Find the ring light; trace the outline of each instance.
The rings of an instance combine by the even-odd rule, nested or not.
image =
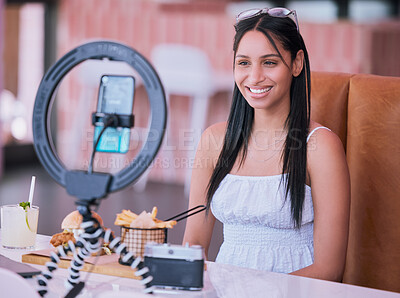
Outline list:
[[[161,145],[165,130],[167,114],[167,110],[164,90],[157,74],[151,65],[141,54],[129,47],[115,42],[103,41],[98,41],[84,44],[70,51],[55,63],[44,76],[38,88],[33,113],[33,131],[34,147],[40,161],[52,178],[67,189],[68,193],[84,200],[91,200],[104,197],[109,193],[123,188],[138,179],[150,165],[157,153]],[[49,122],[50,117],[49,112],[53,99],[53,94],[64,77],[69,71],[83,61],[90,59],[100,60],[104,58],[111,60],[125,62],[137,71],[142,79],[148,95],[151,110],[150,115],[149,135],[151,132],[156,137],[152,138],[147,137],[146,141],[138,155],[133,159],[127,167],[112,175],[108,173],[95,173],[89,174],[83,171],[67,170],[59,158],[51,142]]]

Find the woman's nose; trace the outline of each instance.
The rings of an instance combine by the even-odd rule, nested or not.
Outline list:
[[[265,79],[265,75],[263,70],[261,66],[255,65],[251,68],[250,72],[249,77],[250,84],[251,83],[255,84],[264,80]]]

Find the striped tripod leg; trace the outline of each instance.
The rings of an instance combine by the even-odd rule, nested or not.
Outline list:
[[[72,242],[73,253],[74,257],[68,270],[69,274],[68,282],[71,289],[79,283],[80,275],[80,270],[83,268],[85,260],[86,259],[91,256],[91,252],[92,253],[98,252],[101,246],[101,242],[99,240],[104,232],[97,222],[95,227],[95,222],[89,218],[90,219],[84,221],[80,227],[84,229],[84,233],[79,236],[76,243],[74,247]]]
[[[79,283],[80,277],[80,271],[83,267],[85,258],[87,258],[89,254],[87,250],[84,248],[85,244],[84,240],[79,238],[78,239],[78,240],[76,244],[75,244],[71,241],[68,242],[70,248],[73,254],[73,258],[71,261],[70,267],[68,269],[69,276],[67,280],[69,284],[65,285],[69,288],[69,290],[73,288],[75,285]]]
[[[58,268],[58,264],[60,261],[60,257],[66,257],[67,253],[71,250],[69,246],[65,247],[61,245],[57,249],[57,253],[55,252],[51,252],[50,255],[50,262],[48,262],[44,265],[47,267],[47,270],[42,271],[40,275],[37,278],[38,283],[38,287],[37,290],[39,295],[43,297],[48,291],[48,286],[47,288],[48,280],[49,282],[52,278],[52,273]]]
[[[135,276],[142,276],[141,284],[145,286],[144,293],[152,293],[153,289],[149,283],[154,279],[149,273],[149,268],[145,267],[141,257],[140,256],[136,257],[130,252],[127,249],[125,244],[120,241],[120,237],[113,237],[109,229],[105,231],[104,239],[106,243],[110,242],[109,247],[114,250],[117,254],[121,256],[123,263],[130,266],[134,271],[136,269]]]

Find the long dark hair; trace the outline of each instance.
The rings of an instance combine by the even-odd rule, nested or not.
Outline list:
[[[242,20],[234,26],[236,31],[233,48],[235,58],[239,43],[245,33],[254,30],[262,32],[269,40],[283,61],[283,57],[279,51],[274,39],[282,45],[283,49],[291,53],[291,61],[294,60],[299,50],[304,50],[304,63],[302,71],[297,77],[293,77],[290,92],[290,110],[284,125],[288,132],[284,145],[282,175],[282,182],[284,182],[286,199],[290,193],[292,219],[295,227],[299,228],[301,225],[307,173],[307,137],[309,129],[310,117],[310,71],[308,54],[304,42],[293,21],[288,18],[272,17],[266,14],[262,14],[253,18]],[[247,102],[235,84],[233,95],[233,99],[222,149],[215,168],[209,182],[207,192],[207,207],[209,208],[214,194],[225,176],[231,171],[240,151],[242,150],[240,164],[241,166],[247,154],[248,142],[252,128],[254,117],[254,110]]]

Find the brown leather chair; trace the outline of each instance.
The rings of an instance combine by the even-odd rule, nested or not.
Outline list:
[[[316,72],[311,73],[311,119],[329,128],[339,136],[346,150],[347,136],[347,112],[349,87],[351,75],[342,73]]]
[[[353,75],[348,74],[313,72],[312,77],[312,107],[311,113],[314,120],[330,128],[339,135],[345,148],[351,177],[351,206],[349,239],[345,272],[343,281],[346,283],[386,290],[400,292],[400,78],[361,74]]]

